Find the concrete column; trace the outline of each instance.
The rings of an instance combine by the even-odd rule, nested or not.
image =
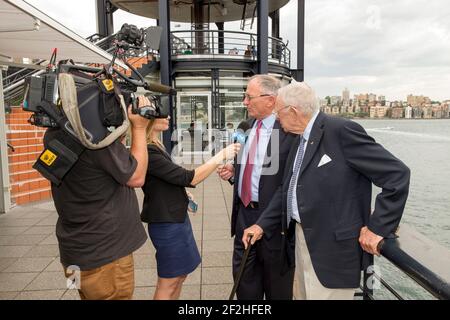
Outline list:
[[[4,70],[4,66],[0,66],[0,214],[5,213],[9,211],[11,207],[11,200],[10,187],[9,172],[8,149],[6,141],[6,131],[5,110],[3,90],[3,84],[2,71]]]

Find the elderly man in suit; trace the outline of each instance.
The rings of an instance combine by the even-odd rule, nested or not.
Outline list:
[[[295,82],[279,90],[275,111],[284,130],[298,135],[288,158],[282,184],[278,189],[270,204],[261,215],[255,225],[245,230],[242,240],[246,248],[248,244],[248,235],[253,234],[252,243],[261,238],[273,236],[273,226],[282,221],[284,232],[295,235],[295,254],[287,247],[286,251],[295,257],[296,275],[299,299],[353,299],[355,290],[360,284],[361,269],[367,267],[368,255],[379,255],[378,245],[383,238],[393,237],[402,216],[409,190],[410,172],[408,167],[372,139],[358,123],[349,120],[328,116],[319,111],[313,90],[305,84]],[[373,213],[371,214],[372,183],[383,189],[377,196]]]
[[[279,80],[271,76],[265,75],[257,75],[250,79],[246,90],[244,102],[251,118],[247,123],[251,129],[245,145],[242,149],[235,166],[229,165],[219,169],[219,174],[222,179],[227,180],[231,177],[235,177],[231,227],[232,236],[235,236],[233,258],[233,275],[236,279],[245,249],[241,240],[244,229],[254,224],[267,206],[277,187],[281,182],[283,170],[294,136],[283,131],[273,112],[276,100],[276,96],[281,84]],[[236,295],[239,300],[260,299],[292,299],[294,269],[283,262],[280,250],[282,246],[281,221],[274,224],[275,231],[272,237],[267,237],[251,249]]]

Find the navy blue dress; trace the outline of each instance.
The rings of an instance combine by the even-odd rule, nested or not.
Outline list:
[[[192,272],[199,266],[201,259],[194,237],[189,217],[187,214],[184,223],[152,223],[148,224],[148,229],[151,240],[156,250],[157,271],[160,278],[172,278],[188,274]]]

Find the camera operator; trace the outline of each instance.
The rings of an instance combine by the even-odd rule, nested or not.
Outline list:
[[[76,284],[81,300],[131,299],[134,291],[134,271],[133,252],[140,248],[147,239],[145,230],[140,220],[138,203],[134,188],[143,186],[148,163],[148,156],[146,138],[146,128],[149,120],[131,113],[131,106],[127,112],[131,125],[132,144],[129,152],[120,138],[105,148],[96,150],[86,149],[59,186],[52,184],[52,194],[59,217],[56,226],[56,235],[58,239],[61,262],[64,268],[66,277]],[[60,129],[48,129],[44,138],[44,144],[48,144]],[[144,97],[139,97],[139,107],[150,105],[150,101]],[[78,274],[72,270],[81,270]]]

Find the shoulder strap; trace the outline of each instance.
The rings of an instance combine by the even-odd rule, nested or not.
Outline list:
[[[75,132],[77,138],[78,138],[82,145],[89,149],[95,150],[107,147],[117,139],[127,132],[129,124],[126,107],[123,96],[119,95],[120,104],[124,113],[124,122],[110,134],[98,143],[92,143],[87,137],[81,121],[78,105],[75,83],[73,78],[70,74],[64,73],[60,73],[58,82],[61,100],[64,112],[67,118]]]

